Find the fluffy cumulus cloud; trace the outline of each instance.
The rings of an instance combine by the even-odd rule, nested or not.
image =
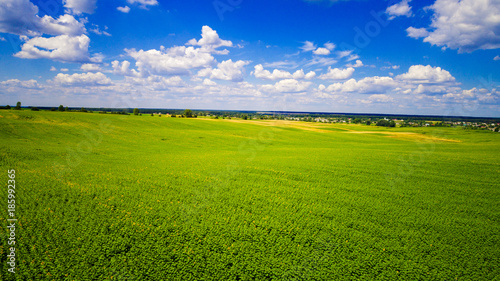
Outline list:
[[[38,37],[31,39],[24,43],[20,52],[13,55],[20,58],[33,59],[45,58],[65,62],[90,62],[92,61],[97,62],[103,59],[98,56],[91,58],[88,52],[88,48],[90,40],[86,35],[76,36],[62,35],[48,38]]]
[[[320,47],[313,51],[314,54],[317,55],[328,55],[332,52],[326,48],[324,48]]]
[[[363,94],[382,94],[386,95],[392,93],[422,95],[443,95],[449,93],[456,93],[461,90],[454,78],[449,72],[439,67],[426,66],[420,65],[415,65],[410,67],[407,72],[397,76],[394,79],[390,77],[378,77],[380,76],[366,77],[359,80],[353,79],[343,82],[334,83],[326,87],[320,87],[319,90],[338,94],[342,93]],[[363,103],[368,103],[375,102],[375,100],[365,99]]]
[[[389,6],[386,10],[386,14],[389,16],[388,19],[391,20],[399,16],[403,16],[410,17],[412,16],[411,8],[409,5],[410,0],[404,0],[399,3]]]
[[[364,66],[363,62],[360,60],[356,60],[354,64],[350,63],[345,66],[350,67],[351,67],[355,68]]]
[[[345,82],[341,83],[335,83],[330,85],[325,89],[327,92],[344,93],[357,93],[361,94],[372,93],[384,93],[389,91],[397,87],[398,83],[389,77],[381,77],[375,76],[373,77],[366,77],[358,81],[354,79],[351,79]]]
[[[349,67],[344,69],[334,68],[328,67],[328,72],[319,76],[319,79],[328,80],[342,80],[347,79],[351,77],[355,70],[353,67]]]
[[[425,66],[421,65],[412,65],[406,73],[396,76],[396,79],[403,80],[413,83],[425,84],[434,83],[454,83],[455,79],[449,72],[439,67],[433,67],[429,65]]]
[[[126,60],[121,62],[121,63],[118,61],[116,60],[112,62],[113,73],[120,75],[127,76],[132,76],[139,77],[141,76],[139,72],[133,69],[130,69],[130,62]]]
[[[97,0],[63,0],[64,6],[74,13],[77,14],[87,13],[88,14],[92,14],[96,8],[96,4]]]
[[[41,89],[42,87],[37,81],[33,79],[25,81],[23,81],[16,79],[11,79],[1,82],[0,81],[0,85],[4,87],[14,87],[28,89]]]
[[[203,69],[198,72],[198,76],[203,77],[208,77],[212,79],[224,80],[233,81],[242,81],[244,72],[244,66],[249,64],[249,61],[245,61],[239,60],[234,62],[230,59],[217,64],[217,68],[212,69],[210,68]]]
[[[214,58],[210,53],[198,48],[181,46],[177,46],[167,49],[163,47],[159,50],[154,49],[146,51],[141,50],[137,51],[133,49],[131,50],[127,50],[128,55],[135,59],[138,70],[143,75],[147,75],[148,73],[162,75],[168,75],[189,74],[191,69],[204,68],[208,67],[216,63]]]
[[[457,49],[459,53],[466,52],[471,52],[480,49],[495,49],[500,48],[500,9],[500,1],[496,0],[435,0],[437,1],[428,8],[434,12],[431,24],[428,28],[421,28],[409,27],[407,30],[408,36],[415,38],[424,38],[423,41],[446,48]]]
[[[313,51],[312,52],[313,54],[318,55],[329,55],[331,52],[336,46],[335,44],[328,42],[324,44],[324,47],[321,47],[317,48],[317,47],[314,43],[314,42],[309,41],[305,41],[300,49],[305,52]]]
[[[20,35],[35,36],[39,36],[43,34],[56,35],[70,35],[75,36],[82,35],[85,31],[84,24],[78,21],[71,15],[66,14],[60,16],[56,19],[50,16],[46,15],[42,17],[38,17],[39,8],[28,0],[2,0],[0,3],[0,32]]]
[[[228,40],[222,40],[217,33],[217,32],[208,26],[203,26],[202,29],[202,35],[201,33],[202,38],[200,40],[192,39],[187,42],[186,45],[201,46],[203,50],[214,52],[221,54],[227,54],[229,51],[215,51],[216,48],[223,47],[232,47],[233,43]]]
[[[87,73],[83,73],[79,74],[77,73],[72,75],[68,74],[59,73],[51,82],[52,82],[58,85],[69,86],[78,86],[82,87],[89,86],[105,86],[113,84],[107,76],[100,72],[95,73],[89,72]]]
[[[120,62],[116,61],[112,63],[114,72],[118,74],[129,76],[168,75],[184,75],[192,72],[190,71],[205,68],[209,68],[216,63],[215,59],[211,53],[227,53],[218,51],[215,49],[223,46],[230,47],[233,45],[231,41],[221,39],[218,35],[216,31],[207,26],[203,26],[202,31],[202,37],[200,40],[192,39],[185,45],[193,45],[188,47],[184,46],[176,46],[169,48],[161,46],[160,50],[152,49],[147,51],[131,49],[126,51],[129,56],[135,59],[137,70],[131,70],[129,61]],[[226,61],[226,63],[221,65],[212,74],[216,79],[233,80],[241,79],[238,72],[244,62],[240,61],[238,62]],[[236,68],[236,72],[232,71]]]
[[[275,69],[271,72],[267,70],[266,71],[262,65],[263,64],[259,64],[255,66],[254,67],[254,71],[251,73],[257,78],[268,80],[291,79],[311,79],[315,77],[316,75],[317,74],[313,71],[309,71],[306,75],[302,69],[295,71],[293,74],[287,71]]]
[[[264,91],[268,92],[287,93],[297,93],[306,91],[312,83],[310,82],[303,81],[299,81],[295,79],[283,79],[285,80],[281,80],[273,85],[272,84],[262,85],[261,88]]]
[[[118,6],[120,7],[117,7],[117,10],[123,13],[129,13],[130,11],[130,7],[126,6],[122,7]]]

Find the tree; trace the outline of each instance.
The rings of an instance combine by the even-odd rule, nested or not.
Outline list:
[[[18,101],[15,108],[13,109],[17,110],[21,110],[21,102]]]
[[[80,111],[83,112],[87,112],[87,111],[83,106]]]
[[[366,120],[366,125],[371,125],[371,121],[369,119],[367,122]]]
[[[248,116],[247,115],[243,115],[243,120],[247,120],[248,118]]]
[[[388,121],[384,119],[380,119],[377,123],[376,125],[378,126],[382,126],[387,127],[389,126],[389,122]]]
[[[134,115],[138,115],[139,113],[139,112],[138,108],[134,108],[133,113]]]
[[[64,111],[64,109],[63,105],[61,105],[58,107],[58,111],[62,111],[60,112]]]
[[[187,118],[192,118],[193,116],[192,110],[188,109],[186,109],[184,113],[184,114],[186,117]]]
[[[38,111],[40,110],[36,107],[31,107],[31,111]]]

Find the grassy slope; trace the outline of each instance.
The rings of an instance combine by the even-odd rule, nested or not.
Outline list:
[[[359,279],[442,280],[459,279],[492,280],[500,274],[500,221],[498,173],[500,169],[500,135],[488,132],[471,132],[450,128],[437,129],[417,128],[386,129],[365,126],[218,120],[193,120],[145,116],[124,116],[77,113],[0,111],[0,163],[3,182],[7,181],[7,169],[16,168],[18,196],[20,276],[26,279],[60,279],[64,277],[78,280],[134,277],[138,280],[185,279],[293,279],[324,280]],[[387,135],[386,132],[418,132],[413,135]],[[2,239],[0,253],[5,258],[6,240]],[[435,141],[437,137],[461,142]],[[354,133],[346,131],[376,131],[376,133]],[[0,275],[7,272],[3,261]]]

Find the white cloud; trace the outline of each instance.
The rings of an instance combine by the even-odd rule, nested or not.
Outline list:
[[[340,80],[347,79],[351,77],[355,70],[353,67],[349,67],[344,69],[334,68],[328,67],[328,70],[326,74],[319,75],[319,79],[328,80]]]
[[[203,85],[208,86],[213,86],[217,85],[217,83],[207,78],[206,77],[203,81]]]
[[[130,68],[130,62],[126,60],[121,62],[121,63],[118,61],[116,60],[112,62],[113,73],[116,74],[120,75],[129,76],[139,77],[141,76],[140,73],[135,70],[131,69]]]
[[[67,68],[61,68],[60,71],[65,72],[69,71],[69,69]]]
[[[95,73],[87,72],[89,73],[75,74],[71,74],[73,75],[59,73],[52,81],[54,83],[59,85],[70,86],[82,86],[80,87],[89,86],[105,86],[113,84],[107,76],[100,72]]]
[[[500,1],[496,0],[436,0],[436,2],[428,8],[434,12],[431,24],[428,28],[415,28],[411,27],[407,29],[408,36],[415,38],[424,37],[423,41],[445,48],[458,49],[458,53],[468,52],[472,52],[479,49],[495,49],[500,48],[500,9]]]
[[[64,6],[65,7],[69,9],[74,13],[77,14],[87,13],[88,14],[92,14],[96,8],[96,4],[97,0],[63,0]]]
[[[41,89],[42,87],[43,86],[39,85],[37,81],[33,79],[25,81],[23,81],[16,79],[11,79],[6,81],[0,82],[0,85],[7,87],[13,87],[29,89]]]
[[[355,60],[359,58],[360,58],[360,56],[356,54],[353,54],[349,56],[346,60],[346,61],[350,61]]]
[[[254,67],[253,75],[257,78],[271,80],[276,80],[281,79],[292,78],[292,74],[286,71],[275,69],[274,69],[272,73],[269,71],[264,69],[262,65],[263,64],[259,64],[255,66]]]
[[[303,46],[299,48],[303,51],[306,52],[310,51],[314,51],[316,49],[316,45],[312,42],[308,41],[305,41]]]
[[[37,37],[30,39],[22,45],[21,51],[13,55],[16,57],[30,59],[36,59],[43,58],[66,62],[86,62],[93,61],[98,62],[103,59],[99,56],[91,58],[89,57],[88,48],[90,40],[86,35],[76,36],[61,35],[55,37],[45,38],[41,37]]]
[[[91,28],[89,28],[89,31],[98,35],[102,35],[111,36],[111,34],[106,31],[108,28],[106,25],[104,29],[105,30],[101,30],[98,25],[94,24],[93,23]]]
[[[494,57],[493,60],[497,61],[500,60],[500,56],[498,55]]]
[[[58,19],[54,19],[48,16],[45,16],[41,19],[39,31],[46,34],[54,35],[58,35],[62,34],[75,36],[83,34],[85,31],[84,25],[76,20],[73,16],[65,14],[66,15],[61,15]]]
[[[144,78],[142,77],[126,77],[125,81],[129,83],[134,85],[138,85],[150,90],[156,91],[161,90],[165,90],[185,86],[184,82],[180,76],[165,77],[156,75],[152,75]]]
[[[56,69],[54,66],[51,66],[50,71],[57,71],[57,67]]]
[[[325,92],[338,93],[377,94],[387,94],[391,92],[403,94],[426,95],[441,95],[449,93],[455,93],[461,90],[456,82],[454,77],[447,71],[437,67],[414,65],[409,68],[408,72],[397,76],[395,78],[374,76],[372,77],[366,77],[360,80],[352,79],[344,82],[334,83],[325,88],[324,86],[318,89]],[[366,99],[363,103],[375,102],[375,100]]]
[[[408,36],[417,39],[422,37],[426,37],[429,35],[429,31],[428,31],[424,28],[420,28],[408,27],[406,30],[408,34]]]
[[[328,42],[324,44],[325,48],[326,48],[331,51],[336,48],[336,45],[332,43]]]
[[[348,56],[352,54],[351,53],[354,51],[350,50],[346,50],[342,51],[339,51],[337,52],[338,58],[343,58]]]
[[[3,42],[7,41],[4,37],[0,36],[0,41],[5,41]]]
[[[389,20],[391,20],[398,16],[402,16],[411,17],[412,15],[411,8],[408,3],[412,0],[403,0],[401,2],[388,7],[386,10],[386,14],[389,15]]]
[[[451,83],[455,82],[455,78],[447,71],[438,67],[433,67],[429,65],[425,66],[421,65],[414,65],[409,68],[408,72],[400,75],[396,76],[396,79],[403,80],[413,83],[447,83],[445,82]]]
[[[393,102],[394,100],[391,96],[384,94],[374,94],[372,95],[371,95],[366,99],[361,100],[362,103],[368,103],[366,104],[377,103],[386,103]]]
[[[376,76],[372,77],[366,77],[358,81],[351,79],[345,82],[341,83],[335,83],[330,85],[325,89],[327,92],[346,93],[358,93],[362,94],[369,93],[383,93],[391,90],[398,86],[398,83],[389,77],[381,77]]]
[[[230,59],[217,64],[217,68],[213,69],[209,68],[203,69],[198,72],[198,76],[203,77],[209,77],[212,79],[224,80],[233,81],[243,81],[244,66],[249,64],[249,61],[245,61],[239,60],[234,62]]]
[[[148,6],[154,6],[158,5],[158,4],[157,0],[127,0],[127,4],[128,3],[132,5],[132,4],[137,3],[139,4],[141,8],[147,9]]]
[[[302,92],[306,91],[311,84],[311,82],[299,81],[295,79],[283,79],[285,80],[281,80],[273,85],[269,84],[266,85],[262,85],[261,88],[264,91],[270,92],[289,93],[295,93]]]
[[[304,69],[301,69],[296,71],[292,74],[292,78],[297,79],[305,79],[309,80],[314,78],[316,75],[317,74],[313,71],[309,71],[306,75],[303,70]]]
[[[137,51],[133,49],[131,50],[126,50],[128,54],[136,60],[136,65],[140,73],[165,74],[169,75],[174,74],[188,74],[191,69],[210,67],[215,61],[214,57],[209,53],[199,48],[180,46],[176,46],[171,48],[166,49],[162,47],[159,51],[154,49],[146,51],[141,50]]]
[[[129,13],[130,11],[130,7],[126,6],[122,7],[117,7],[117,10],[123,13]]]
[[[203,26],[202,29],[201,39],[197,41],[197,40],[193,38],[186,43],[186,45],[201,46],[203,50],[219,53],[217,54],[227,54],[228,52],[227,50],[221,51],[215,51],[216,48],[223,47],[232,47],[233,43],[228,40],[221,40],[217,32],[208,26]]]
[[[432,95],[441,94],[445,94],[449,92],[450,91],[455,91],[460,89],[461,88],[454,87],[450,87],[446,85],[420,84],[416,87],[416,88],[412,90],[412,94],[418,95],[421,94]]]
[[[330,50],[329,49],[320,47],[320,48],[317,49],[312,52],[316,55],[328,55],[330,54]]]
[[[309,71],[306,75],[302,69],[295,71],[293,74],[287,71],[282,70],[274,69],[272,73],[269,71],[264,69],[262,65],[263,64],[259,64],[254,67],[253,75],[257,78],[269,80],[288,79],[311,79],[315,77],[316,75],[317,74],[313,71]]]
[[[355,64],[350,64],[352,63],[346,64],[347,67],[351,67],[355,68],[364,66],[363,62],[360,60],[356,60]]]
[[[83,71],[89,72],[94,71],[102,71],[99,65],[86,63],[86,64],[81,65],[80,69]]]
[[[55,19],[53,17],[46,15],[42,18],[38,16],[38,7],[33,4],[28,0],[2,0],[0,3],[0,32],[20,35],[39,36],[43,34],[56,35],[70,35],[75,36],[83,34],[85,31],[84,25],[72,16],[67,14],[59,16],[59,18]]]
[[[395,70],[400,68],[400,65],[392,65],[388,66],[384,66],[380,68],[382,70],[393,69]]]
[[[315,65],[328,66],[335,64],[338,61],[332,58],[324,57],[316,57],[312,59],[303,66],[307,67],[313,66]]]

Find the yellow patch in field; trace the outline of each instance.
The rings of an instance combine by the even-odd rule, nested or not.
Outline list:
[[[255,124],[257,125],[277,127],[288,128],[294,128],[311,131],[327,133],[331,131],[326,130],[318,129],[322,127],[315,124],[304,123],[295,121],[279,120],[268,120],[264,121],[258,120],[252,120],[230,119],[208,119],[204,118],[198,120],[204,120],[223,121],[237,123]]]
[[[198,120],[204,120],[223,121],[237,123],[255,124],[257,125],[287,128],[292,128],[323,133],[333,133],[336,131],[329,130],[325,130],[325,128],[340,130],[346,133],[363,134],[384,134],[388,137],[416,141],[425,141],[448,142],[453,142],[457,143],[462,141],[437,137],[429,135],[411,132],[392,132],[373,130],[375,131],[359,131],[346,128],[344,126],[357,126],[355,125],[345,125],[337,126],[333,124],[318,123],[312,122],[306,122],[283,120],[252,120],[230,119],[207,119],[203,118]]]

